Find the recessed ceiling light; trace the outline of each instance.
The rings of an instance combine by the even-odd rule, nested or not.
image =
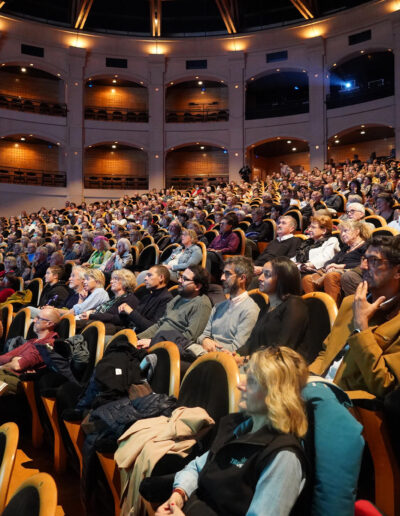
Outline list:
[[[30,63],[30,66],[33,67],[35,65],[32,63]]]
[[[114,83],[117,83],[117,80],[115,79],[113,79],[112,82],[112,83],[116,84]]]
[[[116,144],[112,145],[112,149],[116,149],[116,145],[114,145]]]
[[[20,139],[21,141],[25,141],[27,139],[25,137],[21,137]]]
[[[25,67],[21,67],[21,72],[25,73],[27,71]]]
[[[291,140],[287,140],[287,144],[291,144],[293,142]]]
[[[292,151],[296,151],[297,149],[298,148],[294,147],[293,146]]]
[[[336,139],[335,142],[336,144],[340,143],[340,140]]]
[[[363,129],[360,133],[361,135],[365,135],[366,133]]]
[[[198,81],[198,85],[203,85],[203,81]]]
[[[202,146],[200,148],[201,150],[205,150],[203,149],[206,147]]]

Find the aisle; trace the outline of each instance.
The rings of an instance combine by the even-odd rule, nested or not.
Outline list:
[[[49,447],[46,443],[39,449],[34,449],[28,439],[21,436],[17,453],[14,471],[11,479],[9,492],[13,493],[17,487],[22,482],[31,476],[39,472],[46,472],[52,475],[57,485],[58,493],[58,503],[56,516],[84,516],[84,511],[80,502],[79,489],[79,480],[76,473],[67,468],[66,472],[61,474],[56,474],[53,468],[52,457]]]

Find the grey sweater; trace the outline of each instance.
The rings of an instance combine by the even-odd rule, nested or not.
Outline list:
[[[214,306],[211,315],[203,332],[197,341],[200,345],[206,337],[211,338],[224,346],[224,348],[230,351],[234,351],[244,344],[248,339],[253,328],[257,320],[260,310],[257,304],[248,296],[244,301],[235,305],[229,300],[224,301]]]
[[[146,330],[138,335],[138,339],[152,338],[160,331],[175,330],[179,331],[182,335],[192,342],[195,342],[204,329],[211,312],[211,303],[208,297],[204,295],[197,296],[191,299],[186,299],[178,295],[171,300],[167,305],[165,314],[158,322],[151,326]]]

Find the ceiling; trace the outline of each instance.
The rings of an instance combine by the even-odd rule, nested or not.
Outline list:
[[[0,13],[36,20],[51,24],[85,31],[143,36],[173,37],[202,36],[221,34],[231,34],[249,32],[301,22],[307,19],[315,19],[366,3],[372,0],[199,0],[195,1],[189,0],[115,0],[111,3],[106,0],[6,0],[0,2],[1,8]]]

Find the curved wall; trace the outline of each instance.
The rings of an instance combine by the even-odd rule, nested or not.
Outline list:
[[[149,188],[162,188],[165,184],[166,154],[170,148],[202,141],[228,149],[229,175],[232,180],[239,180],[238,171],[245,162],[245,152],[252,145],[270,138],[289,136],[308,141],[310,149],[310,166],[321,166],[326,158],[328,137],[356,125],[377,123],[394,127],[397,153],[400,158],[400,9],[399,2],[379,0],[335,15],[298,25],[258,32],[247,35],[175,39],[128,38],[109,35],[82,33],[0,15],[0,30],[1,36],[0,63],[34,66],[49,72],[62,79],[65,85],[65,99],[68,109],[67,118],[0,109],[0,136],[10,134],[30,134],[59,143],[64,154],[68,180],[66,189],[56,189],[60,202],[66,198],[80,202],[84,198],[120,197],[125,191],[85,190],[83,186],[84,148],[99,142],[116,140],[143,149],[148,157]],[[325,98],[329,90],[329,68],[359,53],[381,49],[393,51],[395,60],[395,95],[362,104],[326,110]],[[309,113],[254,120],[244,120],[244,104],[246,81],[277,70],[306,70],[309,83]],[[137,81],[148,89],[149,123],[132,123],[116,121],[84,120],[84,100],[85,82],[88,78],[112,74]],[[165,123],[165,107],[166,89],[171,82],[197,79],[221,80],[228,87],[229,121],[184,123]],[[31,187],[32,200],[26,198],[25,206],[33,209],[42,203],[34,197],[50,194],[45,187]],[[21,43],[44,47],[44,58],[21,55]],[[371,40],[349,46],[348,35],[371,29]],[[187,59],[207,59],[207,70],[186,70]],[[266,53],[287,50],[288,58],[282,62],[266,63]],[[127,59],[127,69],[106,67],[106,57]],[[0,201],[23,186],[1,184]]]

